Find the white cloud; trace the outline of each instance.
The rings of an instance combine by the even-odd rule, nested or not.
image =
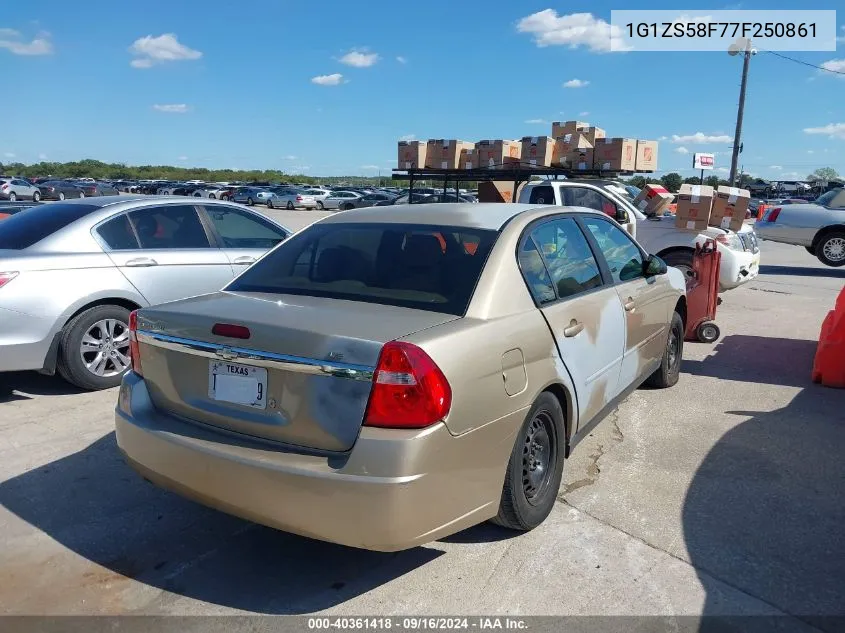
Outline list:
[[[10,158],[15,158],[16,156],[17,155],[11,152],[6,152],[4,155],[5,157]]]
[[[29,56],[48,55],[53,53],[53,47],[50,39],[50,34],[46,32],[39,33],[34,39],[29,42],[25,41],[21,33],[13,29],[5,28],[0,28],[0,49],[5,49],[16,55]]]
[[[311,80],[311,82],[318,85],[327,86],[335,86],[341,84],[343,81],[343,75],[339,73],[334,73],[334,74],[314,76]]]
[[[306,166],[295,166],[291,167],[291,170],[297,172],[303,172],[311,170],[310,166],[304,165]]]
[[[559,16],[554,9],[546,9],[520,19],[517,25],[518,32],[531,34],[537,47],[558,46],[567,46],[574,49],[583,46],[594,52],[602,53],[622,51],[632,49],[624,42],[622,31],[603,20],[595,17],[590,13],[577,13]]]
[[[802,174],[798,172],[792,171],[790,172],[785,172],[781,174],[783,177],[790,178],[797,178],[801,176],[802,176]]]
[[[539,118],[534,118],[536,119],[530,119],[525,121],[526,124],[546,124],[550,123],[547,120]]]
[[[562,87],[569,88],[577,88],[586,87],[590,82],[585,80],[581,80],[576,78],[565,82]]]
[[[834,73],[845,73],[845,59],[832,59],[822,63],[820,67],[825,70]],[[838,77],[845,79],[845,74],[839,74]]]
[[[731,143],[733,140],[729,135],[706,135],[701,132],[696,132],[695,134],[689,135],[672,135],[672,142],[678,144],[683,143],[696,144]]]
[[[770,165],[769,168],[770,169],[779,171],[783,169],[783,167],[779,165]]]
[[[352,50],[339,59],[340,62],[346,65],[354,67],[363,68],[373,66],[379,59],[379,55],[375,53],[368,53],[356,50]]]
[[[729,171],[729,169],[722,167],[719,167],[715,168],[715,171],[722,173],[728,173]]]
[[[580,112],[579,115],[581,117],[585,117],[589,116],[590,112],[588,111],[582,111],[584,112]]]
[[[814,154],[814,150],[807,150],[806,154],[807,153],[810,154]]]
[[[286,160],[297,160],[298,158],[297,156],[293,155],[287,155],[283,157],[285,161]]]
[[[47,154],[41,153],[38,155],[38,159],[42,161],[47,160],[48,158]]]
[[[825,126],[817,127],[804,128],[804,132],[811,135],[816,134],[826,135],[832,138],[836,138],[845,139],[845,123],[832,123]]]
[[[668,137],[666,136],[660,136],[658,140],[663,141],[668,140]]]
[[[186,104],[155,104],[151,107],[159,112],[172,113],[180,113],[178,114],[186,113],[191,108]]]
[[[400,136],[399,139],[401,141],[411,141],[416,140],[416,135],[414,134],[405,134],[407,135]]]
[[[188,157],[183,155],[181,156],[179,156],[178,159],[180,161],[187,161],[188,159]]]
[[[689,154],[689,150],[685,147],[681,146],[677,148],[674,151],[680,154],[685,154],[683,155]]]
[[[150,35],[137,39],[129,48],[130,53],[136,57],[129,63],[132,67],[142,69],[150,68],[155,65],[168,62],[199,59],[203,56],[202,52],[192,49],[178,42],[177,36],[172,33],[166,33],[156,37]]]
[[[395,60],[401,64],[406,64],[408,60],[407,59],[406,57],[402,56],[397,56]]]

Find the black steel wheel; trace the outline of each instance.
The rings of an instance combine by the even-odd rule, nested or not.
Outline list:
[[[683,320],[679,314],[675,311],[671,321],[666,345],[660,366],[647,378],[644,385],[655,388],[665,388],[673,386],[678,382],[683,355],[683,346],[685,330]]]
[[[510,529],[525,531],[535,528],[546,519],[554,505],[560,485],[563,470],[566,441],[564,413],[557,398],[549,392],[543,392],[538,397],[528,414],[515,442],[507,467],[498,514],[492,521]]]

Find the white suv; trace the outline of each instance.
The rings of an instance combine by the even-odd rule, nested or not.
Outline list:
[[[551,204],[562,206],[577,206],[599,210],[613,217],[627,228],[629,233],[652,254],[659,256],[669,265],[680,269],[687,275],[692,275],[692,258],[696,244],[702,244],[706,238],[714,238],[722,255],[720,270],[720,291],[733,289],[757,277],[759,273],[760,255],[757,238],[751,226],[746,224],[737,232],[712,226],[701,232],[675,227],[675,216],[646,216],[633,205],[633,200],[640,191],[635,187],[610,180],[569,179],[561,180],[531,181],[525,185],[519,195],[518,203]]]

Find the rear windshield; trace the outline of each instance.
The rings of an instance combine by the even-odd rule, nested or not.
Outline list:
[[[28,209],[22,212],[17,213],[0,223],[0,249],[7,249],[18,250],[28,248],[52,234],[56,231],[100,208],[95,205],[56,203],[50,203]]]
[[[317,224],[293,236],[249,269],[225,289],[235,291],[304,295],[383,304],[461,315],[465,313],[484,264],[498,234],[494,231],[471,228],[402,224]]]

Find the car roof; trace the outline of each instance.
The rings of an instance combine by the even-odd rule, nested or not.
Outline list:
[[[385,223],[430,225],[475,228],[499,230],[513,218],[525,212],[534,210],[551,211],[559,213],[577,209],[534,204],[506,203],[435,203],[409,205],[398,212],[394,206],[370,207],[346,211],[320,220],[320,224],[329,223]],[[579,212],[587,210],[578,207]]]

